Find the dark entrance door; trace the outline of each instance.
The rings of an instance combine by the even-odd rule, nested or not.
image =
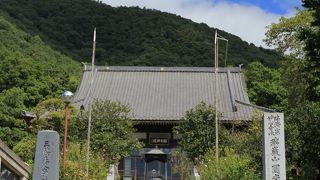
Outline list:
[[[164,152],[157,148],[155,149],[153,149],[146,153],[145,154],[145,175],[147,180],[167,180],[167,164],[168,154],[164,153]]]

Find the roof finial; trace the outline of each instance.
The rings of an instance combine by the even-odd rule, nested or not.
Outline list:
[[[87,70],[87,67],[85,62],[82,62],[80,63],[84,65],[84,70]]]

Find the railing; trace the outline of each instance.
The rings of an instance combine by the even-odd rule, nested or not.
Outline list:
[[[131,178],[133,180],[149,180],[153,178],[156,178],[161,177],[162,180],[166,179],[162,176],[161,176],[159,172],[156,173],[155,176],[153,176],[150,174],[147,175],[148,178],[144,177],[145,176],[137,175],[137,174],[136,170],[118,170],[118,177],[120,177],[120,179],[129,178],[127,179]],[[180,180],[182,179],[168,176],[167,179],[168,180]]]
[[[193,168],[192,176],[194,180],[200,180],[200,175],[195,165]]]
[[[136,170],[118,170],[118,176],[121,178],[126,178],[126,177],[128,178],[132,178],[132,180],[138,180],[137,175],[137,174]]]

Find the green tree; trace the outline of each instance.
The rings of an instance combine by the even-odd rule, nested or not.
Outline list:
[[[81,144],[74,142],[72,142],[68,144],[66,167],[65,175],[64,177],[61,171],[60,175],[60,179],[64,180],[85,179],[96,180],[105,179],[108,173],[108,171],[109,163],[103,158],[102,154],[101,154],[97,152],[92,152],[90,153],[91,161],[89,161],[89,177],[86,177],[85,162],[84,160],[86,156],[86,144]]]
[[[242,123],[239,124],[236,131],[231,131],[227,134],[226,139],[227,143],[226,143],[225,147],[233,149],[235,153],[242,157],[249,160],[249,167],[254,171],[256,176],[262,177],[263,166],[262,161],[263,152],[262,148],[263,140],[262,114],[263,113],[259,111],[255,111],[251,123],[246,125]]]
[[[259,179],[259,177],[254,174],[254,169],[250,167],[250,161],[247,157],[236,154],[234,150],[230,148],[224,148],[224,149],[220,158],[219,159],[219,165],[217,166],[214,153],[215,154],[213,150],[207,152],[204,157],[204,161],[202,162],[201,162],[199,170],[200,170],[201,178],[205,179],[216,180],[214,179],[229,180],[244,180]]]
[[[180,134],[182,138],[181,139],[180,144],[182,149],[186,154],[188,158],[192,161],[194,161],[201,158],[210,148],[214,147],[215,141],[215,109],[210,105],[206,105],[205,103],[201,103],[193,108],[187,111],[178,126],[175,127],[175,133]],[[220,125],[220,144],[224,139],[224,132],[225,134],[224,128]],[[219,113],[218,117],[221,115]]]
[[[303,74],[302,74],[306,81],[306,96],[308,100],[313,101],[320,101],[320,55],[319,57],[320,51],[320,2],[317,0],[303,0],[303,6],[312,12],[313,20],[311,23],[311,29],[304,30],[301,34],[300,38],[304,41],[305,45],[304,49],[306,53],[306,62],[303,70]]]
[[[185,152],[183,152],[181,148],[178,148],[174,150],[171,155],[172,169],[172,173],[179,173],[181,177],[181,179],[190,179],[191,177],[191,175],[190,177],[192,169],[194,166],[194,162],[192,161],[186,156]]]
[[[38,131],[43,130],[55,130],[60,134],[61,140],[63,136],[64,124],[65,109],[64,111],[65,104],[63,100],[55,98],[51,98],[43,101],[38,104],[33,110],[35,113],[35,118],[31,120],[31,121],[28,127],[26,124],[19,134],[18,128],[12,128],[12,129],[8,127],[5,129],[3,134],[16,139],[15,143],[12,144],[14,152],[18,154],[23,160],[27,162],[31,165],[33,164],[35,150],[36,140],[36,135]],[[74,128],[74,117],[76,113],[75,107],[71,105],[69,109],[69,125],[70,129]],[[22,110],[17,108],[18,112],[22,112]],[[19,135],[23,136],[20,138],[16,138],[20,136]],[[8,138],[4,137],[3,139],[5,140]],[[14,96],[17,98],[20,96]],[[10,121],[14,122],[13,120]]]
[[[273,23],[267,27],[266,37],[264,40],[268,46],[274,46],[279,52],[284,53],[288,53],[295,56],[295,57],[303,58],[305,53],[303,49],[305,43],[301,40],[299,38],[304,30],[308,30],[311,29],[310,24],[313,20],[312,12],[306,9],[302,10],[297,9],[295,16],[289,18],[281,17],[277,23]]]
[[[245,70],[245,75],[247,84],[248,92],[250,99],[254,104],[270,108],[278,109],[276,110],[281,111],[286,107],[287,101],[287,90],[283,84],[281,75],[279,70],[266,67],[259,62],[255,62],[250,64]]]
[[[92,149],[97,152],[100,152],[107,161],[111,162],[113,158],[117,162],[121,158],[129,156],[132,151],[141,149],[142,145],[137,139],[132,138],[135,131],[132,120],[129,118],[130,112],[130,108],[126,105],[124,105],[118,102],[113,102],[108,100],[104,101],[96,100],[92,106],[92,116],[91,145]],[[77,133],[81,139],[85,139],[87,130],[88,117],[89,111],[79,113],[77,124]]]
[[[305,31],[314,31],[314,28],[311,27],[311,22],[314,20],[313,13],[310,9],[306,9],[302,10],[297,9],[295,16],[289,18],[283,17],[280,18],[278,23],[274,23],[268,26],[265,41],[269,46],[273,46],[279,51],[286,54],[286,58],[281,62],[281,66],[279,69],[282,78],[283,86],[287,89],[288,93],[288,108],[294,107],[298,103],[304,100],[306,96],[307,87],[306,86],[307,82],[304,76],[305,72],[304,68],[307,64],[305,57],[306,53],[304,49],[306,42],[300,38]]]
[[[210,27],[203,23],[199,24],[175,15],[145,8],[143,9],[136,7],[112,7],[103,3],[99,3],[95,1],[81,0],[36,0],[29,2],[22,0],[0,0],[0,9],[3,15],[17,24],[22,29],[32,34],[38,35],[49,44],[53,47],[79,61],[90,61],[91,57],[92,38],[93,28],[97,26],[97,40],[96,63],[100,65],[137,65],[160,66],[213,66],[212,56],[213,57],[212,47],[214,40],[213,35],[215,29]],[[277,59],[282,58],[279,54],[272,50],[268,50],[254,46],[229,33],[219,30],[220,34],[229,40],[228,61],[229,65],[247,64],[258,58],[265,64],[269,66],[273,66],[277,65]],[[224,44],[221,45],[220,55],[224,54]]]
[[[233,121],[228,124],[221,125],[219,130],[220,164],[220,179],[258,179],[262,177],[262,139],[262,113],[256,112],[253,118],[253,122],[249,124],[244,124],[239,121]],[[215,139],[215,110],[212,106],[201,103],[194,108],[186,112],[179,125],[175,129],[176,133],[181,134],[181,150],[175,153],[173,157],[180,156],[176,159],[182,164],[178,165],[174,164],[175,168],[183,172],[186,178],[190,173],[193,165],[197,165],[199,168],[200,174],[203,179],[217,179],[217,176],[214,151],[213,151]]]
[[[296,163],[294,167],[302,167],[302,176],[307,179],[314,179],[316,175],[316,171],[320,169],[320,165],[319,161],[320,157],[320,148],[319,144],[320,140],[320,130],[319,132],[320,124],[320,102],[305,102],[300,104],[294,109],[292,111],[287,120],[291,126],[289,134],[289,138],[294,138],[295,140],[289,141],[290,155]]]
[[[282,86],[286,89],[287,93],[287,105],[282,108],[285,108],[281,111],[287,111],[292,108],[293,108],[305,100],[306,92],[305,80],[301,74],[302,74],[303,68],[305,61],[301,59],[301,60],[296,59],[294,56],[291,56],[282,61],[281,66],[279,69],[279,73],[281,74],[281,81]]]
[[[4,91],[0,93],[0,139],[3,140],[11,149],[17,143],[29,134],[28,131],[26,122],[22,119],[22,113],[25,109],[24,102],[27,98],[26,95],[22,89],[15,87]]]
[[[279,48],[289,47],[289,50],[293,50],[290,55],[289,59],[285,60],[280,69],[283,83],[288,92],[288,105],[285,109],[286,117],[285,129],[286,135],[286,154],[288,167],[300,168],[301,172],[301,178],[306,179],[311,179],[315,178],[315,172],[320,169],[317,162],[319,149],[318,142],[318,130],[320,122],[318,121],[319,117],[319,85],[320,69],[319,61],[320,15],[320,1],[306,0],[302,2],[307,9],[298,12],[294,17],[287,19],[283,18],[280,23],[271,25],[269,31],[269,42],[275,42],[274,45]],[[293,53],[299,50],[300,53]]]
[[[64,129],[65,119],[65,104],[63,100],[62,99],[54,98],[50,98],[39,103],[34,109],[35,114],[36,116],[31,122],[31,124],[30,129],[35,133],[36,133],[41,130],[54,130],[60,133],[60,137],[61,136]],[[77,112],[76,108],[71,104],[68,109],[69,110],[68,123],[70,127],[73,127],[75,123],[75,116]]]
[[[2,16],[0,16],[0,58],[1,62],[0,67],[0,92],[14,88],[20,88],[25,96],[23,103],[26,108],[32,108],[45,99],[60,96],[61,92],[67,89],[75,91],[78,81],[78,77],[80,76],[81,68],[80,64],[52,49],[43,43],[39,36],[33,36],[18,29],[11,23]]]
[[[24,138],[20,141],[13,147],[13,151],[24,161],[28,163],[32,168],[33,166],[34,161],[33,163],[35,157],[36,143],[36,137],[32,135],[30,135]]]

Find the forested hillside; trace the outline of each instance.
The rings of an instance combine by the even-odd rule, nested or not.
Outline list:
[[[24,30],[34,35],[39,35],[42,39],[53,47],[81,62],[87,62],[91,60],[92,39],[94,27],[97,27],[97,50],[96,54],[97,64],[102,65],[136,65],[159,66],[213,66],[213,47],[214,29],[204,24],[199,24],[175,15],[154,10],[122,7],[116,8],[90,0],[0,0],[0,9],[5,16]],[[223,31],[219,30],[220,34],[229,40],[229,49],[227,65],[231,65],[248,64],[253,61],[259,61],[268,66],[275,67],[281,56],[274,51],[258,48],[252,44],[243,41],[238,37]],[[222,41],[220,48],[221,60],[224,56],[224,45]],[[223,66],[224,62],[219,65]]]
[[[115,8],[89,0],[0,0],[0,138],[25,161],[32,165],[37,131],[44,129],[53,129],[62,134],[64,127],[64,101],[59,96],[63,90],[75,91],[80,78],[81,68],[79,61],[91,61],[93,27],[97,27],[97,65],[150,65],[173,66],[213,66],[213,29],[204,24],[199,24],[172,14],[137,8]],[[251,103],[284,112],[285,117],[286,161],[288,179],[319,179],[320,160],[320,63],[320,1],[304,0],[303,5],[305,9],[297,12],[295,16],[288,18],[282,17],[279,22],[268,26],[266,42],[280,50],[280,54],[291,53],[278,63],[283,57],[271,50],[256,47],[227,32],[219,31],[230,43],[227,65],[245,64],[246,83]],[[226,179],[241,179],[245,174],[247,179],[261,179],[262,165],[262,128],[261,117],[256,116],[251,124],[246,124],[241,131],[229,131],[222,126],[220,132],[221,141],[219,147],[228,148],[221,152],[220,175],[230,176],[229,169],[240,176]],[[132,141],[120,140],[116,138],[132,137],[132,125],[125,128],[120,124],[103,124],[112,122],[118,123],[123,121],[111,119],[110,121],[94,121],[91,147],[102,138],[104,148],[111,144],[113,150],[108,152],[99,146],[93,147],[91,158],[89,179],[103,179],[106,175],[111,156],[119,158],[124,157],[122,145],[127,146]],[[67,173],[70,176],[59,179],[80,179],[86,176],[83,163],[85,148],[88,112],[77,113],[72,104],[70,108]],[[200,171],[203,179],[214,179],[204,176],[214,168],[213,151],[207,148],[208,154],[200,157],[209,162],[196,158],[189,159],[190,170],[187,161],[180,153],[181,167],[188,175],[194,167],[194,160],[200,160]],[[95,112],[93,107],[93,117],[116,117],[120,114],[129,112],[127,107],[107,101],[101,104],[100,110],[118,109],[110,114],[103,112]],[[209,115],[205,105],[200,105],[191,117],[198,121]],[[203,129],[197,129],[192,123],[189,132],[216,133],[202,124]],[[23,118],[23,111],[35,111],[35,117],[28,119]],[[220,43],[221,60],[224,56],[224,44]],[[112,130],[100,131],[99,126],[112,127]],[[194,143],[203,142],[208,143],[208,141],[199,140]],[[235,122],[235,127],[242,125]],[[121,146],[115,144],[122,141]],[[117,152],[119,156],[112,156]]]
[[[22,120],[22,115],[23,111],[29,110],[45,99],[60,96],[61,91],[68,90],[75,90],[79,80],[81,69],[80,64],[70,58],[55,51],[43,43],[39,36],[32,36],[18,29],[12,24],[0,16],[0,104],[0,139],[4,141],[11,147],[28,134],[26,122]]]

